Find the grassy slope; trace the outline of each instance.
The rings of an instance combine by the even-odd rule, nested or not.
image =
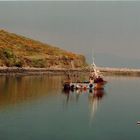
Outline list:
[[[73,63],[74,67],[81,67],[85,65],[86,65],[86,63],[84,58],[82,55],[78,55],[70,52],[65,51],[56,47],[46,44],[21,36],[2,30],[0,30],[0,66],[10,66],[25,67],[29,66],[30,67],[61,67],[61,68],[65,67],[70,68],[71,66],[71,60],[73,60]]]

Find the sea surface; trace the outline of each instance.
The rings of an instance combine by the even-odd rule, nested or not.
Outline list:
[[[140,119],[140,78],[134,77],[116,77],[118,76],[110,77],[104,77],[108,82],[104,90],[98,90],[90,91],[86,90],[82,91],[70,91],[64,92],[62,89],[62,82],[64,78],[63,76],[49,76],[0,76],[0,140],[86,140],[131,140],[140,140],[140,126],[136,124]]]

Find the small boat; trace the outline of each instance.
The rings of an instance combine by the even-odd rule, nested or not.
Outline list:
[[[89,89],[103,89],[105,84],[106,84],[106,81],[104,81],[97,83],[83,82],[69,82],[71,83],[65,82],[64,85],[64,89],[86,89],[84,90]]]
[[[140,121],[137,121],[137,125],[140,125]]]
[[[101,74],[99,70],[97,70],[97,68],[94,62],[94,59],[93,62],[90,67],[89,81],[79,82],[71,82],[70,77],[71,76],[67,76],[69,77],[69,80],[63,84],[64,90],[68,90],[79,89],[86,89],[84,90],[89,89],[104,89],[104,85],[108,82],[104,80],[102,75]]]

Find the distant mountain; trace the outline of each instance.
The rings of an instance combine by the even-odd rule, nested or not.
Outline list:
[[[52,68],[79,68],[84,66],[87,65],[85,59],[85,57],[81,55],[66,51],[50,45],[37,41],[12,33],[2,30],[0,30],[0,66],[4,66],[13,67],[13,66],[20,67],[25,67]]]

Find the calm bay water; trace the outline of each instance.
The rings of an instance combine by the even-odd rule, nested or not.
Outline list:
[[[140,140],[140,127],[136,123],[140,118],[140,78],[132,77],[106,77],[108,83],[106,86],[104,91],[90,91],[62,92],[61,81],[64,79],[60,76],[1,76],[0,79],[0,140],[37,140],[41,139],[50,140],[83,140],[87,139],[102,140]]]

